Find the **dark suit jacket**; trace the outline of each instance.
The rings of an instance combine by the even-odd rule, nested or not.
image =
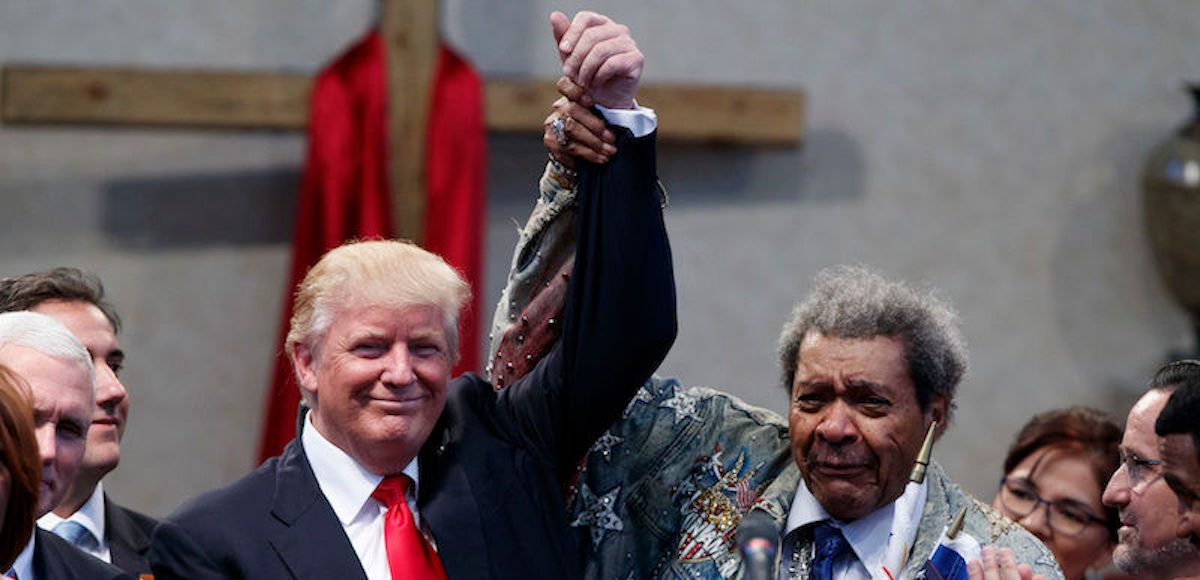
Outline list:
[[[562,337],[530,373],[498,393],[478,375],[468,374],[451,381],[445,410],[419,454],[420,480],[418,503],[421,519],[428,525],[449,578],[578,578],[582,572],[581,555],[567,520],[560,484],[573,471],[578,460],[621,411],[665,355],[676,333],[672,268],[656,184],[653,136],[637,140],[622,132],[617,155],[609,165],[580,172],[580,234],[564,312]],[[366,578],[333,510],[319,489],[301,442],[294,440],[277,456],[234,485],[194,498],[161,523],[154,534],[150,558],[158,580],[222,578],[301,579]]]
[[[134,575],[151,574],[151,569],[148,558],[151,536],[157,520],[114,503],[105,493],[105,533],[113,565]]]
[[[76,548],[66,541],[52,533],[35,527],[36,540],[32,560],[33,573],[38,580],[107,580],[111,579],[126,580],[133,580],[133,576],[90,555]]]

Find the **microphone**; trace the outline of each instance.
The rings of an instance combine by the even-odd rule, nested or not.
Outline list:
[[[743,579],[748,580],[774,580],[776,557],[779,544],[779,529],[773,518],[763,510],[751,510],[742,518],[737,535],[737,544],[743,560]]]

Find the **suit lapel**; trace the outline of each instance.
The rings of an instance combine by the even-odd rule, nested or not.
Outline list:
[[[924,564],[933,553],[944,528],[950,521],[949,506],[945,485],[945,475],[938,464],[932,463],[927,474],[927,492],[926,501],[918,526],[913,546],[909,553],[908,560],[901,578],[908,579],[916,578],[922,573]]]
[[[462,450],[452,442],[455,429],[446,427],[451,413],[443,412],[442,422],[428,440],[420,455],[419,514],[436,541],[438,554],[448,578],[477,578],[482,570],[490,570],[478,496],[472,488],[468,474],[463,466],[470,461],[456,456]]]
[[[283,525],[268,539],[296,580],[343,578],[366,580],[366,575],[336,515],[320,490],[299,440],[290,442],[280,459],[276,474],[276,486],[271,513]]]
[[[116,577],[116,571],[109,575],[105,570],[108,565],[75,548],[70,544],[51,533],[35,526],[36,537],[31,566],[34,577],[38,579],[85,578],[92,580],[99,580]]]
[[[35,578],[53,578],[60,577],[67,572],[62,565],[61,559],[47,553],[52,548],[46,537],[50,534],[35,525],[34,532],[36,538],[32,558],[31,567]]]
[[[112,561],[114,565],[125,570],[150,570],[145,558],[150,545],[150,538],[146,531],[135,524],[124,509],[112,503],[105,494],[105,532],[109,547]]]

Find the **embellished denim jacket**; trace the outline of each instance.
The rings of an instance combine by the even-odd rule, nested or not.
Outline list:
[[[785,422],[772,412],[745,404],[735,397],[706,388],[684,388],[673,378],[652,377],[629,404],[622,419],[600,438],[592,449],[570,505],[569,520],[583,532],[592,550],[586,563],[586,579],[728,578],[738,570],[740,559],[731,549],[742,514],[753,507],[764,509],[783,522],[800,478],[791,455]]]
[[[741,578],[740,559],[734,548],[737,526],[748,509],[762,509],[773,517],[782,531],[801,476],[791,454],[786,422],[775,413],[746,404],[733,396],[708,388],[684,388],[673,378],[654,377],[644,385],[618,422],[594,445],[569,505],[569,518],[591,550],[586,560],[586,578],[596,580],[666,578],[702,579]],[[1049,580],[1063,579],[1049,550],[1027,531],[961,490],[935,462],[927,472],[927,498],[909,559],[900,579],[915,580],[921,577],[921,566],[932,553],[941,534],[964,505],[968,508],[964,529],[983,545],[1012,548],[1019,562],[1027,563]]]

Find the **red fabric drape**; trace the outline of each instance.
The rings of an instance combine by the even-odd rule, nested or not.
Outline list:
[[[486,137],[482,81],[467,61],[449,50],[443,49],[439,53],[432,95],[427,140],[426,175],[427,201],[423,247],[441,256],[459,271],[471,285],[472,297],[459,320],[460,362],[455,366],[454,375],[478,370],[481,357],[480,344],[482,285],[484,275],[483,236],[485,231]]]
[[[315,80],[310,104],[309,147],[297,210],[290,277],[259,449],[259,461],[277,454],[294,435],[299,392],[283,346],[291,315],[294,288],[323,253],[349,239],[390,238],[392,230],[388,182],[387,88],[383,40],[374,30],[323,70]],[[427,139],[426,178],[428,196],[424,247],[441,255],[471,283],[474,298],[460,321],[461,360],[454,374],[476,369],[479,360],[478,309],[482,274],[482,246],[486,152],[482,84],[467,62],[444,46],[439,49],[433,85]]]

